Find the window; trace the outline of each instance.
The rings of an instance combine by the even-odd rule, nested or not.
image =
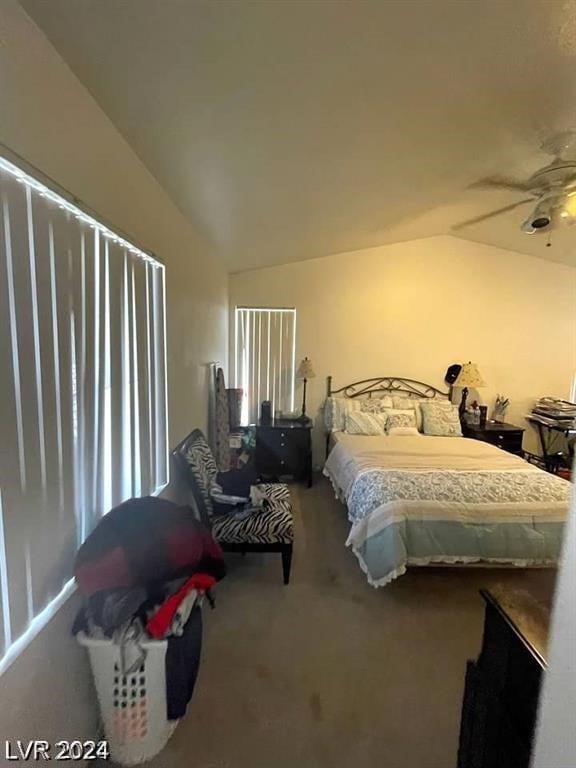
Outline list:
[[[243,389],[242,412],[242,424],[255,423],[259,417],[260,403],[264,400],[271,400],[274,413],[294,411],[295,348],[296,310],[281,308],[251,308],[237,307],[235,314],[235,387]]]
[[[0,366],[4,385],[0,402],[3,453],[0,468],[0,669],[5,668],[72,590],[72,568],[75,551],[103,514],[116,504],[133,495],[153,493],[167,482],[166,384],[164,267],[151,257],[6,160],[0,158]]]

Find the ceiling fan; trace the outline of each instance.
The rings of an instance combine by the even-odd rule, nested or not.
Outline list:
[[[534,209],[521,226],[522,231],[531,234],[551,229],[558,220],[571,224],[576,220],[576,160],[565,158],[576,142],[576,131],[566,131],[553,136],[540,146],[543,151],[553,156],[553,161],[536,171],[527,181],[523,182],[501,177],[492,177],[475,182],[470,188],[491,190],[496,189],[504,189],[531,195],[521,200],[485,214],[453,225],[451,230],[458,230],[489,219],[530,203],[535,203]]]

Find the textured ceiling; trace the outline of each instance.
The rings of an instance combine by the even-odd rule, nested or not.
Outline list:
[[[20,0],[180,208],[213,241],[232,271],[308,258],[417,237],[450,232],[451,225],[522,198],[515,193],[466,190],[475,180],[496,173],[524,177],[549,159],[538,148],[541,141],[558,130],[576,126],[576,3],[550,0],[244,0]],[[521,209],[457,232],[459,236],[576,265],[576,226],[556,232],[548,249],[545,235],[529,236],[518,231],[527,210]]]

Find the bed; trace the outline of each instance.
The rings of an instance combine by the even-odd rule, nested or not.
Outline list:
[[[523,567],[556,565],[560,554],[563,526],[568,510],[571,487],[569,483],[487,443],[463,437],[428,436],[423,434],[389,435],[360,435],[332,430],[327,437],[328,455],[323,472],[330,480],[339,499],[346,504],[351,528],[346,542],[356,556],[370,584],[377,587],[385,585],[405,573],[407,566],[482,564]],[[328,396],[359,399],[380,397],[393,391],[419,400],[446,399],[448,393],[413,380],[385,377],[366,380],[335,390],[328,379]]]

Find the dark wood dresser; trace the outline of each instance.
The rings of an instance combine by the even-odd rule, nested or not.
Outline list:
[[[257,425],[256,432],[255,465],[256,471],[264,477],[278,478],[288,474],[298,480],[306,481],[310,488],[312,484],[312,468],[311,421],[303,422],[287,420],[275,420],[272,425]]]
[[[480,592],[486,604],[483,642],[479,658],[467,664],[457,768],[529,768],[542,673],[546,666],[546,651],[550,611],[550,604],[539,601],[525,591],[501,587]]]
[[[462,427],[463,436],[491,443],[504,450],[518,455],[522,454],[522,444],[524,429],[514,425],[502,422],[487,421],[484,427],[476,425],[463,424]]]

